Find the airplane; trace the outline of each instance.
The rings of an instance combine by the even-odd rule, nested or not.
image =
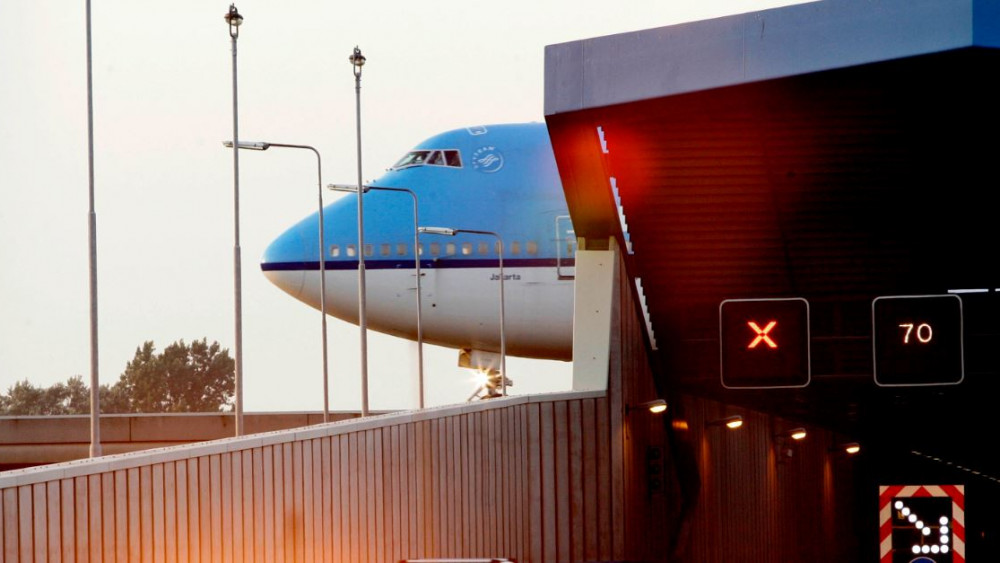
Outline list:
[[[502,247],[505,353],[515,356],[569,361],[572,356],[573,278],[576,241],[545,123],[524,123],[477,126],[447,131],[421,142],[363,190],[366,297],[366,325],[373,330],[416,341],[417,335],[415,227],[425,228],[419,239],[422,338],[424,342],[459,349],[459,365],[496,373],[501,346],[498,248]],[[326,313],[348,322],[359,323],[358,278],[357,185],[353,192],[323,207]],[[319,216],[316,211],[285,231],[267,247],[260,262],[264,275],[284,292],[320,310]],[[418,206],[419,225],[415,225],[414,204]]]

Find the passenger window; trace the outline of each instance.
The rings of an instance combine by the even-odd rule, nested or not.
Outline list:
[[[511,254],[516,254],[514,255],[520,254],[521,250],[521,245],[519,241],[513,241],[511,244],[510,250]]]
[[[356,245],[350,244],[346,246],[346,253],[348,257],[353,257],[357,255]]]
[[[448,150],[444,152],[447,166],[456,167],[462,167],[460,154],[458,150]]]
[[[480,242],[477,246],[478,254],[482,255],[486,255],[488,252],[488,244],[485,242]]]
[[[424,246],[422,243],[418,245],[418,255],[421,255],[421,257],[424,253]]]
[[[455,255],[456,251],[456,246],[454,243],[448,242],[450,243],[446,243],[446,251],[445,251],[447,256],[451,256]]]
[[[438,256],[440,253],[440,243],[435,242],[430,244],[430,254],[433,256]]]
[[[462,254],[467,256],[472,254],[472,244],[467,242],[466,243],[462,243]]]
[[[502,241],[496,241],[494,244],[494,252],[499,255],[502,251],[503,247]]]
[[[527,254],[532,255],[536,255],[538,252],[538,247],[536,242],[530,241],[526,243],[526,250]]]
[[[374,255],[374,248],[372,244],[365,244],[364,252],[366,257],[370,257]]]
[[[401,256],[405,256],[407,253],[407,245],[404,243],[397,243],[396,247],[396,251],[397,255]]]
[[[391,251],[391,245],[387,243],[385,243],[380,245],[380,255],[383,256],[389,256]]]
[[[339,257],[340,253],[340,250],[339,245],[333,244],[334,245],[330,245],[329,252],[330,256],[333,257]]]

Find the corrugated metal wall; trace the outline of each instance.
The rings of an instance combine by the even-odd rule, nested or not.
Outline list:
[[[865,560],[864,555],[876,556],[875,545],[868,552],[859,542],[858,528],[876,524],[874,511],[869,522],[857,521],[856,465],[862,460],[846,455],[840,446],[846,439],[833,432],[730,405],[684,395],[681,399],[686,416],[674,422],[683,428],[678,433],[695,445],[701,477],[701,491],[693,514],[689,561],[705,562],[751,561],[756,562],[832,562]],[[734,431],[708,422],[739,413],[744,419],[744,426]],[[799,443],[784,437],[783,433],[795,427],[805,427],[809,435]]]
[[[2,561],[392,561],[420,557],[512,557],[519,561],[577,561],[617,559],[623,542],[613,516],[622,512],[621,497],[611,494],[614,469],[608,399],[602,391],[549,396],[519,397],[300,429],[3,473],[0,477]]]

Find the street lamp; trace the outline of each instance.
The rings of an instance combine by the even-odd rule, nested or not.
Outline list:
[[[419,249],[419,238],[418,199],[414,191],[407,188],[365,185],[362,190],[363,193],[372,190],[376,190],[408,193],[413,198],[414,247],[416,286],[417,316],[418,369],[418,384],[419,408],[424,409],[424,384],[423,353],[421,287],[421,271]],[[353,193],[357,193],[357,187],[353,185],[331,184],[326,187],[332,190]]]
[[[507,373],[505,368],[506,348],[505,344],[504,303],[504,283],[503,260],[503,244],[502,239],[499,234],[491,231],[487,231],[467,229],[460,229],[441,227],[418,227],[418,233],[448,236],[453,236],[459,233],[475,234],[492,236],[497,239],[499,246],[499,253],[500,321],[501,370],[501,395],[506,396],[506,389]]]
[[[365,257],[363,206],[361,141],[360,88],[362,68],[366,61],[357,45],[349,57],[355,79],[356,99],[357,160],[357,173],[358,177],[357,186],[358,195],[357,200],[357,211],[359,258],[358,272],[359,284],[359,320],[361,356],[360,360],[362,401],[361,408],[361,416],[367,416],[369,411],[368,404],[367,332],[366,303]]]
[[[326,279],[323,204],[321,170],[322,170],[320,153],[312,146],[305,145],[265,142],[240,142],[237,147],[241,149],[265,151],[272,147],[303,149],[310,150],[316,155],[317,161],[318,193],[318,204],[319,210],[318,219],[319,233],[320,289],[322,324],[323,389],[324,404],[323,411],[323,423],[329,422],[329,391],[327,333],[327,322],[325,293]],[[223,141],[224,146],[233,147],[233,141]]]
[[[95,195],[94,180],[93,111],[91,17],[90,0],[86,1],[87,98],[88,118],[88,141],[89,211],[88,215],[89,247],[90,326],[91,356],[90,423],[91,434],[90,457],[98,457],[102,455],[100,436],[100,401],[98,351],[97,267],[96,260],[97,256]]]
[[[236,9],[235,5],[231,4],[229,10],[224,17],[228,25],[232,51],[233,131],[234,199],[234,288],[235,310],[235,432],[237,437],[243,435],[243,410],[242,335],[241,262],[239,218],[239,162],[238,107],[237,70],[237,41],[240,27],[243,22],[243,18]]]

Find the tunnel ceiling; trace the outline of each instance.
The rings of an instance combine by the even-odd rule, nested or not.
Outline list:
[[[641,278],[657,344],[657,376],[664,389],[690,391],[863,435],[899,416],[948,420],[947,428],[916,423],[914,434],[941,436],[967,431],[990,411],[998,374],[998,308],[1000,224],[992,193],[999,184],[997,158],[1000,141],[1000,105],[987,77],[1000,65],[1000,50],[972,47],[624,103],[550,114],[547,121],[576,233],[592,241],[615,237],[634,252],[625,256],[630,277]],[[956,387],[882,388],[873,383],[872,300],[878,296],[939,294],[969,288],[989,288],[987,294],[963,294],[965,381]],[[810,306],[812,384],[802,390],[725,390],[720,381],[719,305],[725,299],[804,297]]]

